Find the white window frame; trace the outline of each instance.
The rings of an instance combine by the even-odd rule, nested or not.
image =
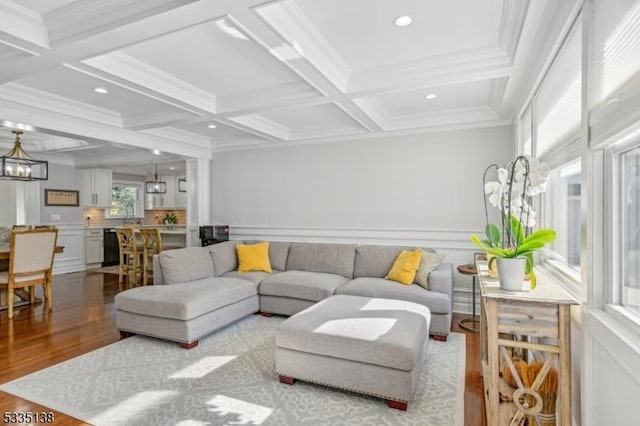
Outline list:
[[[604,266],[605,287],[602,299],[602,309],[616,319],[629,330],[640,336],[640,315],[622,305],[623,269],[623,258],[621,236],[622,218],[621,205],[621,157],[624,153],[636,148],[640,147],[640,122],[635,124],[636,129],[629,129],[626,134],[612,139],[604,148],[604,197],[605,203],[604,220],[604,252],[610,255],[603,258]]]
[[[114,180],[112,183],[112,187],[116,185],[121,185],[134,186],[138,188],[138,196],[135,207],[134,214],[131,218],[144,218],[144,182],[123,180]],[[105,218],[119,219],[123,219],[126,217],[122,215],[111,215],[110,208],[105,209]]]

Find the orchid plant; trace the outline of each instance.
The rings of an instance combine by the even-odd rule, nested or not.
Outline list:
[[[536,214],[532,205],[532,198],[546,191],[549,175],[549,169],[547,165],[534,158],[527,156],[519,156],[506,167],[500,167],[495,164],[490,165],[483,174],[484,202],[486,224],[485,233],[487,238],[483,241],[476,235],[472,235],[471,239],[478,246],[489,254],[494,256],[490,261],[490,267],[496,257],[505,258],[513,258],[524,257],[526,261],[525,272],[531,276],[531,288],[535,287],[536,279],[533,270],[533,252],[544,247],[544,245],[556,239],[555,231],[548,229],[541,229],[531,233],[532,228],[536,223]],[[501,226],[489,223],[487,201],[493,206],[500,210]],[[491,169],[496,169],[497,175],[497,181],[486,182],[487,174]]]

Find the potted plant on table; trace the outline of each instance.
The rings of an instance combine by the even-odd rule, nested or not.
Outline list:
[[[535,288],[536,278],[533,269],[533,253],[556,239],[555,231],[549,229],[531,230],[535,223],[535,213],[532,206],[532,198],[546,190],[549,173],[548,167],[536,159],[526,156],[519,156],[506,167],[500,167],[494,164],[488,166],[483,175],[484,202],[486,225],[485,229],[486,239],[482,242],[477,235],[472,235],[471,240],[490,256],[489,268],[496,260],[501,289],[513,291],[521,291],[525,273],[531,277],[531,289]],[[500,210],[500,226],[489,223],[487,203],[487,197],[491,204]],[[495,168],[497,172],[498,181],[486,182],[487,173]]]
[[[172,212],[168,212],[165,216],[163,221],[167,226],[168,224],[167,229],[173,229],[173,225],[177,224],[178,220],[177,216]]]

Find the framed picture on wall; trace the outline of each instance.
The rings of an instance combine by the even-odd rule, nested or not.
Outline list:
[[[75,190],[46,189],[45,189],[45,206],[71,206],[75,207],[79,206],[79,191]]]
[[[186,183],[187,183],[186,179],[180,178],[178,180],[178,191],[181,192],[187,192],[187,187]]]

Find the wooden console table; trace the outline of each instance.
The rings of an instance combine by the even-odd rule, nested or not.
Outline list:
[[[538,424],[550,424],[539,419],[543,406],[540,388],[552,368],[557,369],[557,424],[561,426],[571,426],[571,383],[570,306],[579,302],[558,285],[543,277],[538,277],[537,287],[532,291],[512,292],[500,290],[498,278],[489,278],[487,261],[476,257],[481,300],[481,356],[487,421],[487,425],[521,425],[527,416],[537,417]],[[543,361],[542,368],[528,387],[517,374],[511,359],[512,348],[523,350],[527,356]],[[518,386],[515,390],[505,382],[501,375],[501,357],[510,367],[510,371]]]

